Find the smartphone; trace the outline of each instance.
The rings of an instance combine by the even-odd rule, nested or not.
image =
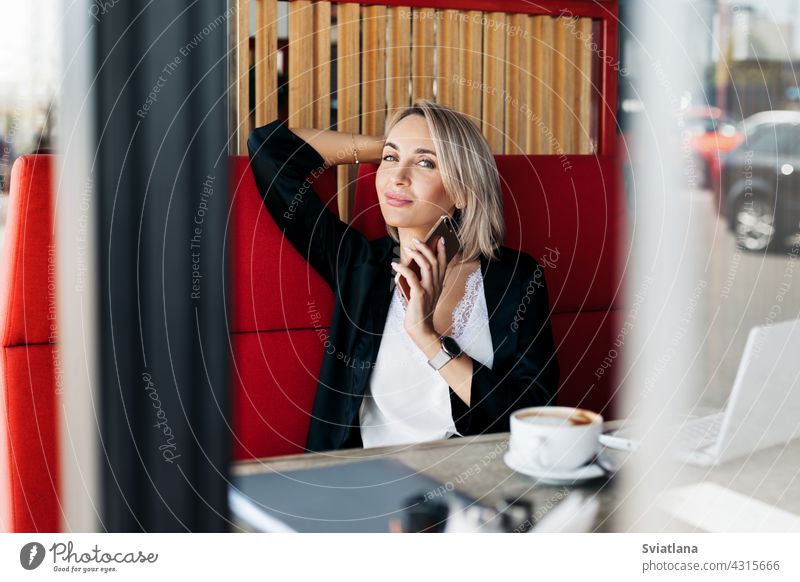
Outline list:
[[[460,242],[458,238],[456,225],[452,218],[448,215],[442,215],[428,233],[425,238],[424,243],[429,246],[435,255],[438,254],[435,246],[442,237],[445,239],[445,264],[447,265],[452,259],[461,249]],[[399,276],[399,287],[407,302],[410,300],[410,287],[403,275]],[[419,278],[421,274],[419,265],[413,259],[408,266],[414,273]]]

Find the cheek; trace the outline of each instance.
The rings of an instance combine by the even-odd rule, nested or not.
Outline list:
[[[449,207],[450,203],[449,197],[446,192],[442,183],[437,180],[426,185],[424,196],[425,200],[430,203],[432,207],[436,209],[437,213],[441,208],[445,209]]]

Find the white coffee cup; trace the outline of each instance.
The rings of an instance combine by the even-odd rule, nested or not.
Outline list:
[[[582,466],[592,459],[599,449],[599,437],[602,432],[603,419],[600,414],[580,408],[547,406],[526,408],[515,411],[510,418],[511,435],[509,449],[512,455],[520,462],[530,466],[545,469],[572,469]]]

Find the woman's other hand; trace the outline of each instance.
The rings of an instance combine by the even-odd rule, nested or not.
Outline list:
[[[410,296],[404,320],[404,328],[414,342],[421,346],[430,342],[434,337],[438,339],[439,335],[435,329],[433,322],[433,315],[442,291],[447,265],[443,236],[436,244],[436,253],[428,246],[417,239],[413,239],[413,247],[406,250],[411,259],[419,265],[421,277],[417,277],[413,271],[407,266],[397,263],[392,264],[396,271],[395,282],[398,283],[398,277],[404,276],[410,288]]]

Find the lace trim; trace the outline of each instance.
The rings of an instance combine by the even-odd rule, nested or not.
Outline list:
[[[461,337],[465,332],[471,315],[475,307],[479,289],[482,280],[480,266],[475,271],[468,276],[463,297],[454,310],[452,316],[452,336],[456,338]]]
[[[464,295],[453,311],[451,318],[451,331],[450,335],[456,339],[462,338],[468,330],[468,324],[478,304],[482,283],[481,268],[479,267],[469,275],[466,282]],[[400,330],[404,331],[402,323],[404,319],[406,308],[406,301],[397,287],[394,291],[395,295],[390,312],[395,319],[400,322]],[[401,334],[413,345],[415,352],[421,352],[406,333]]]

